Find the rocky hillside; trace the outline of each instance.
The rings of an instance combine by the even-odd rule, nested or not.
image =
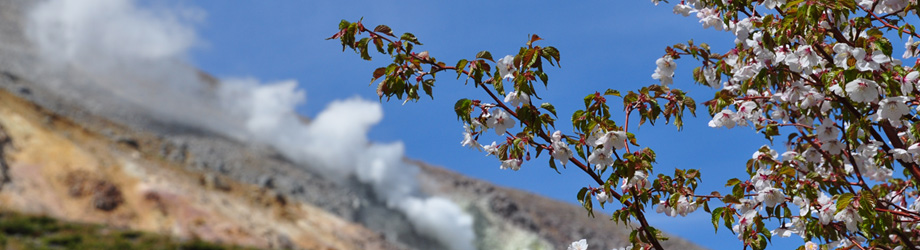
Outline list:
[[[234,138],[195,123],[176,118],[168,119],[138,111],[148,107],[105,98],[105,89],[63,87],[102,81],[129,81],[133,79],[107,79],[77,65],[60,68],[47,65],[27,35],[27,14],[37,2],[22,0],[0,0],[0,162],[0,208],[72,221],[96,223],[175,236],[264,248],[287,249],[446,249],[444,243],[415,227],[405,213],[394,208],[369,186],[353,177],[334,181],[313,168],[310,161],[295,161],[274,147]],[[588,238],[593,250],[626,246],[628,229],[610,222],[606,216],[588,217],[582,208],[521,191],[501,187],[419,162],[412,162],[421,169],[417,177],[421,190],[430,196],[447,197],[472,217],[477,249],[562,249],[573,240]],[[668,249],[699,249],[686,241],[672,237],[667,243]],[[204,72],[196,76],[212,88],[221,84]]]

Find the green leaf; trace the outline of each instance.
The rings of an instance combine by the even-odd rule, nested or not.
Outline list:
[[[549,162],[549,166],[559,174],[561,174],[561,173],[557,168],[555,161],[555,160],[557,160],[552,157],[550,157]]]
[[[469,99],[464,98],[459,100],[455,103],[455,111],[459,119],[467,123],[467,124],[471,123],[471,119],[470,114],[472,111],[472,101]]]
[[[854,197],[855,196],[851,193],[844,193],[846,194],[841,194],[837,199],[836,208],[838,212],[843,211],[851,202]]]
[[[765,249],[767,245],[767,241],[765,237],[762,235],[757,235],[757,238],[755,243],[751,246],[755,249]]]
[[[431,97],[433,99],[432,91],[432,87],[434,86],[435,79],[427,79],[422,82],[422,86],[425,93]]]
[[[373,73],[373,77],[371,81],[372,84],[376,79],[378,79],[386,73],[386,69],[385,67],[381,67],[376,69],[375,70]]]
[[[719,231],[718,230],[718,224],[721,217],[725,209],[724,207],[718,207],[713,210],[711,216],[712,214],[712,223],[715,229],[715,232]]]
[[[728,180],[726,184],[725,183],[725,187],[732,186],[736,185],[741,182],[740,180],[736,178],[731,178],[733,179]]]
[[[481,51],[477,53],[476,58],[484,59],[495,62],[494,61],[493,58],[490,52],[488,51]]]
[[[395,36],[392,31],[391,28],[385,25],[379,25],[373,30],[376,32],[385,34],[391,36],[391,37],[395,37]]]
[[[370,38],[363,38],[358,41],[357,45],[357,49],[360,51],[360,55],[362,59],[370,61],[371,59],[368,52],[368,42],[370,42]]]
[[[547,55],[554,59],[557,62],[555,63],[561,67],[561,64],[559,64],[560,59],[560,55],[559,51],[555,48],[551,46],[548,46],[543,48],[543,54]]]
[[[535,73],[541,80],[544,84],[544,86],[547,86],[548,82],[548,76],[545,72],[541,71],[535,71]]]
[[[542,103],[540,107],[550,112],[555,116],[556,116],[556,111],[553,105],[549,103]]]
[[[459,60],[455,67],[455,69],[458,75],[457,80],[461,76],[468,63],[469,62],[465,59],[460,59],[462,60]]]
[[[414,34],[410,33],[406,32],[408,33],[404,33],[401,37],[400,40],[408,41],[414,43],[418,45],[422,45],[415,36]]]
[[[723,197],[722,202],[728,204],[728,203],[735,204],[739,204],[741,203],[739,199],[732,195],[727,195]]]
[[[619,91],[618,90],[608,89],[607,89],[604,94],[605,95],[616,96],[621,97],[621,95]]]

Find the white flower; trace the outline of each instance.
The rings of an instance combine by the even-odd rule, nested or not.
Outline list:
[[[836,212],[836,206],[832,199],[823,193],[820,193],[819,197],[817,201],[818,205],[817,210],[820,224],[825,225],[829,224],[832,220]]]
[[[709,122],[709,126],[713,128],[724,127],[731,129],[736,125],[735,119],[733,118],[735,115],[733,111],[725,109],[720,112],[714,115],[712,120]]]
[[[809,241],[804,245],[805,250],[818,250],[819,248],[818,244],[817,244],[813,242]]]
[[[912,93],[915,88],[916,83],[917,85],[917,80],[920,75],[917,71],[913,71],[909,73],[902,79],[901,90],[902,94],[904,95],[908,95]]]
[[[562,139],[562,135],[561,131],[555,131],[552,136],[552,142],[551,140],[553,150],[552,155],[555,159],[559,161],[564,167],[567,162],[569,158],[573,157],[573,153],[566,143]]]
[[[625,131],[609,131],[595,141],[595,146],[602,146],[604,150],[618,149],[622,149],[626,146],[626,142],[627,136]]]
[[[771,119],[778,122],[787,123],[790,121],[788,116],[784,110],[782,109],[777,109],[772,111],[771,115]]]
[[[674,72],[676,65],[672,58],[670,56],[666,56],[656,60],[656,64],[657,66],[653,74],[652,73],[652,78],[660,81],[662,85],[668,85],[673,83],[673,78]]]
[[[849,67],[847,61],[851,55],[852,48],[848,45],[844,43],[838,43],[834,45],[833,49],[836,54],[834,57],[834,62],[836,66],[840,67],[845,69]]]
[[[718,10],[710,8],[704,8],[699,10],[696,17],[701,18],[699,22],[703,24],[703,29],[713,27],[718,30],[723,30],[724,26]]]
[[[871,55],[867,55],[866,51],[861,48],[857,48],[851,51],[852,55],[856,60],[856,68],[862,71],[876,71],[880,69],[880,64],[891,62],[891,59],[879,50],[874,51]]]
[[[906,151],[910,154],[915,162],[919,159],[920,159],[920,143],[916,143],[909,146]]]
[[[785,196],[782,190],[772,187],[768,187],[758,192],[757,200],[763,202],[765,206],[770,207],[775,207],[776,205],[785,201]]]
[[[472,148],[479,149],[481,150],[481,147],[477,140],[473,137],[471,129],[469,125],[465,124],[464,125],[464,132],[463,134],[464,138],[461,142],[462,147],[463,146],[468,146]]]
[[[766,144],[759,149],[759,150],[754,152],[751,159],[758,160],[762,157],[766,157],[771,160],[776,158],[779,157],[778,152],[770,148]],[[760,169],[757,171],[764,171],[759,173],[765,173],[763,174],[768,175],[772,173],[772,171],[768,169]],[[767,151],[768,152],[763,152],[763,151]]]
[[[596,198],[599,202],[603,204],[603,203],[607,202],[609,198],[605,191],[601,190],[595,193]]]
[[[678,200],[678,204],[674,204],[668,205],[668,200],[661,201],[656,209],[656,213],[663,213],[671,217],[675,217],[678,215],[684,216],[696,210],[697,206],[689,202],[685,196],[681,196]]]
[[[772,176],[772,171],[768,169],[762,168],[757,170],[757,172],[752,176],[751,180],[754,186],[757,191],[763,190],[768,188],[772,188],[770,182],[769,184],[768,180],[771,174]],[[754,160],[758,159],[760,155],[755,154]],[[762,153],[758,151],[758,153]]]
[[[737,224],[732,227],[733,232],[738,235],[738,239],[742,239],[744,230],[750,227],[754,222],[754,217],[758,215],[756,210],[751,209],[743,212],[739,219]]]
[[[498,146],[494,140],[491,144],[492,145],[486,145],[482,147],[487,154],[487,156],[489,155],[493,155],[498,156],[499,150],[499,144]]]
[[[719,75],[716,68],[711,66],[710,67],[706,67],[702,69],[702,72],[707,84],[712,88],[718,88],[720,84],[719,83],[719,79],[716,79]]]
[[[902,58],[907,59],[909,58],[918,56],[919,53],[920,55],[920,49],[918,49],[918,44],[914,42],[912,36],[907,36],[909,37],[905,44],[905,51],[903,55],[902,54]]]
[[[636,187],[640,187],[646,189],[651,188],[651,183],[647,179],[647,173],[643,170],[639,170],[634,173],[634,176],[628,179],[622,178],[621,190],[625,191],[624,192],[630,188]]]
[[[857,213],[856,209],[848,206],[834,216],[834,220],[842,221],[845,223],[847,230],[853,232],[857,232],[857,224],[863,221],[862,217]]]
[[[681,196],[678,200],[678,202],[676,212],[682,216],[683,217],[684,217],[688,214],[696,210],[697,206],[694,204],[690,203],[686,196]]]
[[[685,17],[689,16],[691,12],[692,13],[697,11],[692,7],[688,5],[684,4],[676,4],[674,7],[673,11],[675,14],[679,14]]]
[[[905,162],[911,162],[912,160],[911,156],[910,155],[905,149],[897,148],[892,148],[889,152],[893,157],[896,161],[897,160]]]
[[[845,89],[847,96],[851,98],[854,101],[864,103],[876,102],[878,100],[879,92],[879,88],[878,84],[874,81],[862,78],[858,78],[846,84]]]
[[[745,18],[735,23],[731,23],[731,28],[732,32],[736,35],[735,44],[741,43],[743,41],[747,40],[753,25],[751,21],[752,18]],[[753,19],[758,19],[757,17],[753,17]]]
[[[825,120],[826,122],[819,125],[815,130],[817,138],[821,141],[824,142],[835,140],[838,138],[840,131],[834,124],[835,123],[828,121],[830,120]]]
[[[806,69],[809,69],[815,66],[817,66],[821,63],[822,59],[813,49],[811,45],[804,45],[806,46],[801,46],[795,51],[799,58],[801,66]]]
[[[506,131],[508,129],[514,126],[515,120],[511,118],[509,113],[505,112],[503,109],[497,109],[494,113],[493,112],[487,120],[488,127],[493,128],[498,135],[503,135]]]
[[[764,6],[765,7],[769,9],[772,9],[778,6],[782,5],[786,3],[786,0],[764,0],[762,3]]]
[[[819,151],[812,147],[809,147],[803,154],[803,155],[806,161],[810,163],[814,163],[818,164],[823,162],[823,158]]]
[[[793,217],[791,222],[785,223],[782,227],[771,231],[772,235],[779,235],[782,237],[789,237],[792,233],[797,234],[804,238],[805,238],[805,223],[798,217]],[[811,250],[817,250],[816,248]]]
[[[504,102],[510,102],[513,107],[518,107],[520,103],[521,104],[525,104],[526,105],[530,103],[530,99],[528,94],[518,91],[510,91],[506,96],[504,100]]]
[[[510,55],[506,55],[506,56],[498,61],[496,67],[498,68],[499,72],[503,79],[509,79],[514,78],[513,72],[517,69],[516,68],[513,64],[514,57]]]
[[[587,247],[588,245],[585,239],[581,239],[581,240],[573,242],[568,246],[567,250],[587,250]]]
[[[866,175],[869,179],[881,182],[885,182],[892,177],[893,170],[888,168],[875,166],[861,165],[859,166],[864,166],[864,169],[862,169],[864,175]]]
[[[843,149],[844,145],[840,142],[838,140],[834,139],[835,140],[824,141],[821,146],[821,149],[828,152],[829,154],[833,155],[841,153]]]
[[[897,96],[895,97],[890,97],[886,98],[879,102],[878,117],[876,121],[880,121],[883,119],[887,119],[892,125],[897,126],[901,124],[899,122],[902,116],[909,114],[910,110],[906,102],[910,101],[907,97],[901,96]]]
[[[608,166],[613,165],[614,161],[611,157],[612,152],[605,149],[598,150],[594,150],[589,156],[587,160],[589,164],[595,165],[595,170],[600,170]]]
[[[809,87],[809,91],[805,94],[800,103],[800,108],[808,108],[813,106],[817,104],[818,103],[823,102],[824,98],[825,98],[823,94]]]
[[[520,168],[522,163],[522,159],[518,159],[512,158],[513,159],[509,159],[502,161],[501,167],[499,168],[503,170],[506,169],[511,169],[517,172]]]

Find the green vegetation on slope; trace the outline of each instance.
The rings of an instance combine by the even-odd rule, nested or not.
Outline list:
[[[139,250],[156,249],[179,249],[188,250],[255,249],[211,243],[195,239],[183,241],[167,236],[130,230],[120,229],[99,225],[64,222],[45,216],[34,216],[2,211],[0,215],[0,248],[9,250],[80,249],[93,250],[100,249],[135,249]]]

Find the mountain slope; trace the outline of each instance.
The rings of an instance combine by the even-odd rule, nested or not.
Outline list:
[[[101,75],[84,65],[53,65],[43,59],[35,44],[26,38],[26,14],[36,2],[21,0],[0,0],[0,132],[1,174],[8,180],[0,186],[0,207],[75,221],[99,223],[177,236],[269,248],[334,249],[446,249],[445,244],[413,226],[411,216],[394,208],[377,192],[354,176],[335,181],[313,166],[321,162],[295,162],[279,149],[230,136],[225,132],[163,112],[155,106],[147,106],[117,98],[119,93],[95,83],[149,81],[141,76],[126,74]],[[604,214],[590,219],[582,208],[517,190],[503,188],[416,161],[421,170],[417,177],[422,191],[430,196],[447,197],[472,216],[477,249],[560,249],[572,241],[586,237],[594,248],[608,249],[627,245],[628,230],[610,222]],[[220,81],[176,61],[170,68],[193,73],[202,98],[211,98]],[[685,241],[673,238],[667,242],[668,249],[699,249]]]

